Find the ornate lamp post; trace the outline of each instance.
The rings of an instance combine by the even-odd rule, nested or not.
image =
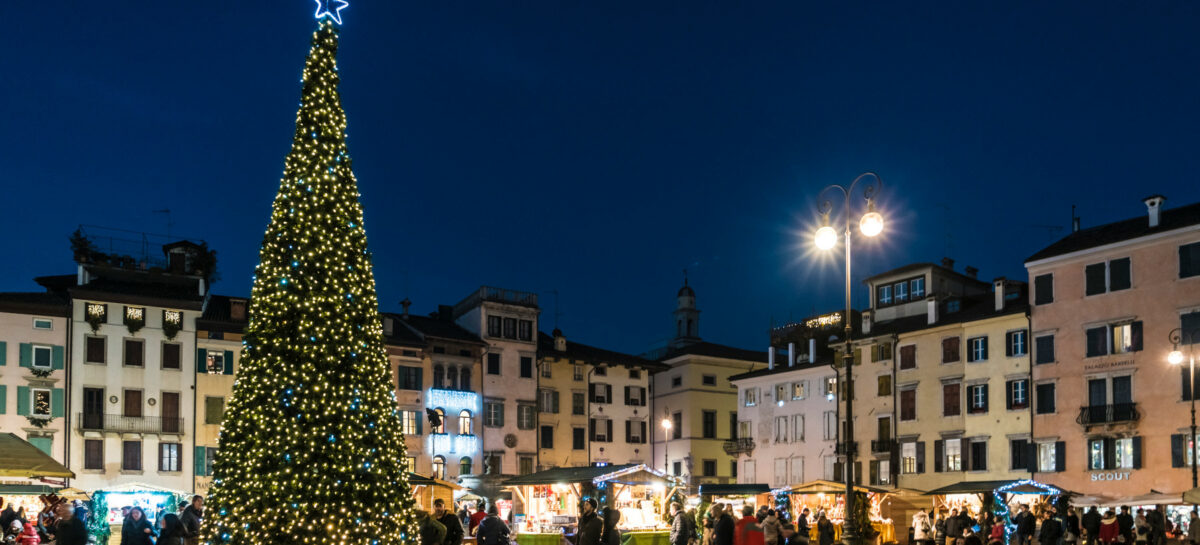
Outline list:
[[[670,474],[669,465],[669,457],[668,448],[670,437],[670,431],[672,427],[672,420],[668,417],[664,417],[661,423],[664,435],[664,474]]]
[[[1168,356],[1168,362],[1173,365],[1182,365],[1185,355],[1180,349],[1181,344],[1187,347],[1187,354],[1190,366],[1189,375],[1189,391],[1191,419],[1190,435],[1186,444],[1190,450],[1192,481],[1192,488],[1198,487],[1197,471],[1196,440],[1197,431],[1196,416],[1196,407],[1195,374],[1196,360],[1194,347],[1196,342],[1200,342],[1200,329],[1188,331],[1177,328],[1169,333],[1169,340],[1173,345],[1173,350]]]
[[[862,541],[854,514],[854,465],[856,452],[854,452],[853,379],[852,373],[853,357],[851,342],[851,199],[858,183],[866,178],[873,179],[862,189],[867,209],[858,222],[863,236],[874,237],[883,230],[883,216],[874,208],[874,197],[883,186],[880,177],[872,172],[866,172],[854,179],[848,187],[834,184],[823,189],[818,198],[818,211],[822,216],[823,226],[816,231],[814,241],[818,249],[829,251],[838,243],[838,234],[829,222],[833,206],[831,200],[824,200],[825,194],[836,188],[843,194],[845,206],[844,216],[845,278],[845,331],[844,335],[845,347],[843,362],[845,369],[845,400],[846,414],[845,437],[842,442],[845,456],[844,472],[845,486],[845,514],[842,541],[848,545],[861,545]]]

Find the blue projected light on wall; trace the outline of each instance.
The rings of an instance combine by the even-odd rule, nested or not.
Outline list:
[[[430,451],[435,454],[451,454],[470,455],[476,453],[479,447],[478,437],[474,435],[463,435],[433,434],[429,436],[429,443]]]
[[[453,390],[433,389],[428,391],[426,407],[433,409],[438,408],[444,409],[449,417],[457,417],[457,413],[462,410],[468,410],[474,414],[479,411],[480,398],[478,394],[474,392]]]

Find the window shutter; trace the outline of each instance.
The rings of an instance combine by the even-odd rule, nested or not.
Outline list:
[[[1026,465],[1030,472],[1034,473],[1040,470],[1038,466],[1038,459],[1037,444],[1031,441],[1025,445],[1026,453]]]
[[[1181,375],[1181,386],[1182,400],[1187,401],[1191,400],[1192,392],[1190,377],[1190,367],[1180,365]]]
[[[1142,439],[1139,435],[1132,438],[1132,464],[1134,469],[1140,469],[1142,466]]]
[[[206,447],[200,446],[196,446],[194,449],[194,471],[196,476],[207,476],[205,472],[206,466]]]
[[[198,348],[196,352],[196,362],[195,362],[197,374],[201,374],[206,372],[206,357],[207,355],[206,350],[202,348]]]
[[[19,343],[19,366],[28,368],[32,366],[32,344],[28,343]]]
[[[1007,332],[1005,340],[1005,353],[1006,357],[1013,357],[1013,342],[1014,332]]]
[[[612,389],[612,385],[608,384],[604,385],[605,393],[605,398],[607,402],[611,403],[613,402]]]
[[[559,411],[559,402],[560,396],[558,391],[554,390],[552,393],[552,412],[557,414]]]
[[[640,439],[641,437],[640,443],[644,444],[648,442],[647,429],[647,422],[643,421],[638,422],[640,431]]]
[[[944,444],[944,440],[934,440],[934,472],[943,472]]]
[[[1173,434],[1171,437],[1171,451],[1172,467],[1177,468],[1185,467],[1185,447],[1186,443],[1184,434]]]
[[[415,415],[416,427],[416,435],[423,435],[423,424],[424,418],[419,414]]]
[[[916,444],[916,473],[920,474],[925,472],[926,461],[925,450],[925,441],[918,441]]]
[[[982,339],[982,359],[986,361],[989,357],[989,338],[985,336]]]
[[[596,440],[596,419],[589,419],[589,435],[591,442]]]
[[[627,420],[625,422],[625,439],[626,443],[632,443],[632,422]]]
[[[29,386],[17,386],[17,414],[23,416],[29,416],[31,412],[30,407],[31,402],[30,397],[31,394]]]
[[[1143,323],[1140,321],[1136,321],[1131,324],[1131,343],[1133,351],[1141,351],[1143,348]]]
[[[0,383],[0,415],[6,414],[6,408],[7,398],[6,400],[7,392],[7,386]]]
[[[1005,399],[1006,409],[1011,410],[1014,408],[1013,399],[1013,389],[1014,383],[1011,381],[1006,381],[1005,386]]]
[[[1061,441],[1055,442],[1055,455],[1056,453],[1055,468],[1056,473],[1065,471],[1065,454],[1066,456],[1065,442]]]
[[[1115,458],[1116,450],[1115,439],[1111,438],[1105,438],[1103,441],[1103,460],[1106,468],[1115,468]]]
[[[624,388],[624,401],[626,406],[632,405],[631,387],[626,385]]]
[[[60,370],[64,369],[64,346],[56,345],[52,347],[52,368],[56,370]]]
[[[6,342],[0,340],[0,366],[6,365],[7,347]]]
[[[872,362],[880,360],[880,345],[876,344],[871,346],[871,351],[872,359],[871,357]]]
[[[982,390],[982,401],[983,405],[980,411],[985,413],[989,411],[990,406],[989,391],[989,384],[984,384],[979,386]]]
[[[613,442],[613,421],[609,418],[606,422],[606,438],[608,442]]]
[[[224,351],[224,364],[223,375],[234,375],[233,351]]]
[[[56,418],[64,416],[64,390],[61,388],[55,388],[51,390],[51,416]]]
[[[969,441],[960,438],[959,441],[961,457],[961,471],[968,471],[971,467],[971,444]]]
[[[986,442],[984,448],[980,451],[980,455],[975,462],[976,466],[974,469],[985,471],[987,470],[987,453]]]

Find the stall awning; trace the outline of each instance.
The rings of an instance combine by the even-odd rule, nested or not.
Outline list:
[[[1115,500],[1107,504],[1111,507],[1129,506],[1162,505],[1178,505],[1184,503],[1185,494],[1166,494],[1152,491],[1151,493],[1143,495],[1130,497]]]
[[[413,472],[409,472],[408,475],[410,485],[432,485],[445,487],[454,490],[462,489],[464,487],[452,482],[425,476]]]
[[[709,495],[727,496],[744,495],[753,495],[769,493],[770,489],[768,485],[763,483],[740,483],[736,484],[702,484],[698,487],[700,496]]]
[[[816,494],[820,493],[829,494],[841,494],[845,492],[845,484],[833,481],[823,480],[817,480],[792,487],[790,492],[800,494]],[[888,490],[860,485],[856,485],[855,490],[859,492],[874,493],[885,493],[889,492]]]
[[[927,492],[928,495],[941,495],[962,494],[985,493],[991,492],[1004,486],[1018,482],[1013,480],[991,480],[987,481],[966,481],[953,484]]]
[[[9,477],[48,477],[75,478],[74,473],[33,445],[11,433],[0,433],[0,476]]]
[[[1194,504],[1200,504],[1200,488],[1195,488],[1188,491],[1184,492],[1182,499],[1185,503]]]
[[[0,496],[17,495],[48,495],[54,493],[57,489],[47,485],[33,484],[0,484]]]
[[[591,482],[597,477],[603,475],[637,467],[637,464],[623,464],[625,465],[605,466],[562,467],[514,477],[505,481],[503,486],[548,485],[562,483],[574,483]]]

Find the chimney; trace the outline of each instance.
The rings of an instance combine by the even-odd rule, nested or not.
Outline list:
[[[976,267],[971,266],[967,266],[964,270],[966,275],[967,276],[973,279],[977,279],[978,271]]]
[[[808,359],[809,363],[816,363],[816,351],[815,338],[809,338],[809,346]]]
[[[392,336],[394,329],[394,319],[389,316],[385,316],[383,320],[383,332],[385,336]]]
[[[941,265],[945,268],[953,270],[954,266],[954,260],[948,257],[944,257],[941,261]]]
[[[796,357],[795,346],[795,342],[788,342],[788,366],[790,367],[794,365],[797,360]]]
[[[927,305],[927,323],[931,325],[936,323],[938,319],[938,303],[936,297],[931,296],[926,299]]]
[[[776,349],[774,346],[770,346],[768,352],[768,369],[773,369],[775,364],[776,354]]]
[[[407,321],[409,317],[409,309],[412,304],[411,299],[410,301],[407,297],[400,302],[403,310],[402,313],[402,317]]]
[[[869,310],[864,310],[861,314],[862,320],[862,324],[861,329],[863,334],[869,334],[871,330],[872,320],[872,312]]]
[[[237,321],[246,321],[246,305],[247,301],[243,299],[230,299],[230,319]]]
[[[993,280],[994,290],[994,299],[995,311],[1002,311],[1005,307],[1006,300],[1005,300],[1007,284],[1005,277],[1000,277]]]
[[[453,307],[449,305],[439,305],[438,307],[437,316],[440,320],[447,321],[453,321]]]
[[[1166,199],[1163,195],[1153,195],[1143,200],[1148,210],[1148,217],[1149,227],[1154,228],[1159,226],[1160,222],[1160,218],[1161,208]]]
[[[561,352],[565,352],[567,347],[566,343],[566,339],[563,333],[560,329],[557,328],[553,330],[552,334],[554,338],[554,346],[556,351]]]

